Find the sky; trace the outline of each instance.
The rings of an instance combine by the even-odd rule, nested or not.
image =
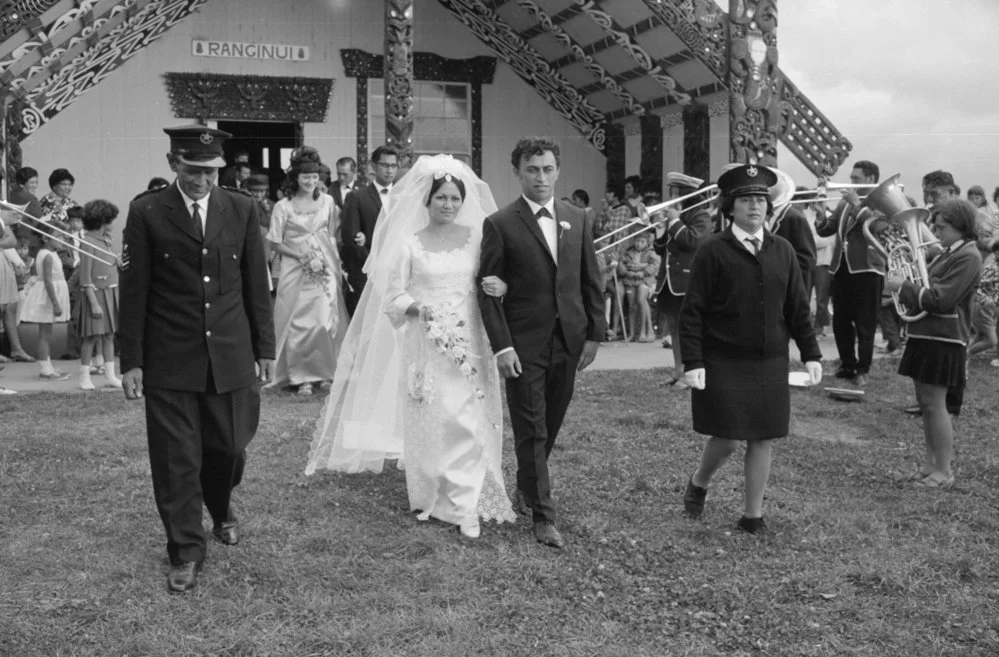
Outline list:
[[[863,158],[878,163],[883,179],[900,172],[909,194],[920,200],[920,180],[924,174],[939,168],[952,172],[964,195],[970,185],[983,185],[989,198],[999,182],[999,94],[991,88],[999,78],[998,0],[778,0],[779,23],[777,36],[780,68],[851,143],[854,150],[832,180],[846,183],[852,163]],[[789,173],[798,185],[815,186],[814,177],[783,147],[779,153],[779,167]]]

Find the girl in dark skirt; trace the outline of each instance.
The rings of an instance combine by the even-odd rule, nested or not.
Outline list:
[[[106,264],[93,257],[83,256],[80,265],[80,281],[81,295],[75,318],[77,334],[81,339],[80,389],[94,390],[95,386],[91,378],[91,355],[96,341],[103,350],[105,386],[121,388],[122,384],[115,371],[114,336],[118,327],[118,271],[116,266]],[[84,206],[83,224],[86,232],[81,245],[81,251],[100,257],[103,261],[109,259],[103,252],[110,251],[111,243],[110,231],[112,223],[118,214],[118,208],[107,200],[92,200]]]
[[[918,486],[944,489],[953,485],[954,477],[951,466],[953,455],[953,424],[946,402],[948,388],[962,392],[966,381],[966,351],[971,331],[972,307],[982,268],[982,258],[976,246],[976,210],[969,202],[955,199],[938,204],[932,210],[930,225],[945,250],[928,264],[929,281],[922,286],[889,273],[884,288],[897,294],[907,308],[927,313],[924,317],[909,324],[909,336],[898,372],[913,379],[917,400],[922,413],[926,449],[923,465],[912,475]]]
[[[746,441],[745,466],[745,507],[737,528],[754,534],[766,530],[761,510],[772,458],[772,439],[788,435],[790,414],[790,395],[788,385],[789,339],[794,337],[813,384],[821,381],[821,356],[809,315],[809,305],[793,248],[787,241],[764,230],[764,222],[772,209],[768,189],[776,183],[776,175],[766,167],[747,165],[730,170],[719,178],[722,214],[733,219],[733,226],[706,239],[696,252],[679,322],[685,377],[692,389],[693,430],[710,436],[702,454],[699,468],[689,479],[684,498],[685,511],[696,518],[702,514],[711,476],[735,450],[736,441]]]

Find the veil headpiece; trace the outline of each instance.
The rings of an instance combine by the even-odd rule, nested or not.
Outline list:
[[[401,331],[394,327],[385,312],[387,290],[391,271],[397,267],[409,239],[429,224],[428,196],[435,179],[461,179],[465,189],[465,198],[453,222],[472,228],[474,240],[480,235],[485,217],[495,212],[497,207],[488,186],[463,162],[449,155],[421,156],[391,189],[384,202],[375,226],[371,247],[363,270],[368,279],[344,339],[330,392],[317,425],[305,474],[321,468],[350,472],[381,470],[385,459],[402,455],[404,433],[402,399]]]

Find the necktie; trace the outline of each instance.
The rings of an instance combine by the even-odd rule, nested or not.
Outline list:
[[[758,255],[759,251],[760,240],[753,236],[745,238],[745,241],[749,243],[752,248],[753,255]]]
[[[195,232],[200,242],[203,241],[203,230],[200,206],[196,202],[192,204],[192,216],[194,224]]]
[[[552,218],[551,214],[546,207],[541,207],[535,215],[535,219],[539,219],[543,217]]]
[[[388,194],[388,188],[381,188],[380,190],[380,194],[384,195]]]

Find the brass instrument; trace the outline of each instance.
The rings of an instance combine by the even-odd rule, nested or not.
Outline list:
[[[919,287],[930,286],[925,254],[926,243],[921,241],[918,225],[929,217],[929,211],[923,208],[912,208],[898,185],[898,173],[881,184],[864,199],[861,206],[870,208],[884,215],[886,219],[877,216],[868,218],[862,223],[862,230],[869,243],[886,257],[888,274],[910,281]],[[914,322],[926,316],[928,312],[906,307],[901,301],[898,292],[892,292],[892,299],[899,317],[905,322]]]
[[[838,202],[842,199],[836,198],[826,198],[824,191],[840,191],[849,189],[858,190],[868,190],[876,188],[880,185],[866,183],[862,184],[844,183],[828,183],[827,185],[807,190],[796,191],[792,196],[812,195],[816,195],[809,198],[800,198],[790,201],[790,204],[804,204],[819,203]],[[904,190],[904,185],[900,183],[896,184],[900,190]]]
[[[697,191],[648,207],[640,206],[640,216],[628,224],[606,234],[594,239],[595,244],[631,227],[637,224],[643,224],[641,228],[630,234],[598,249],[596,253],[602,253],[626,241],[643,232],[653,229],[657,223],[649,223],[651,216],[656,213],[694,197],[713,192],[709,197],[683,210],[688,211],[714,201],[719,195],[716,184],[711,184]]]
[[[110,267],[114,267],[118,257],[115,253],[90,244],[89,247],[110,258],[110,261],[72,244],[62,239],[23,220],[25,218],[45,226],[50,230],[65,236],[71,240],[80,238],[75,235],[54,225],[50,222],[43,222],[25,211],[27,206],[21,206],[0,200],[0,217],[8,226],[18,224],[34,232],[46,237],[83,255],[94,259]]]

